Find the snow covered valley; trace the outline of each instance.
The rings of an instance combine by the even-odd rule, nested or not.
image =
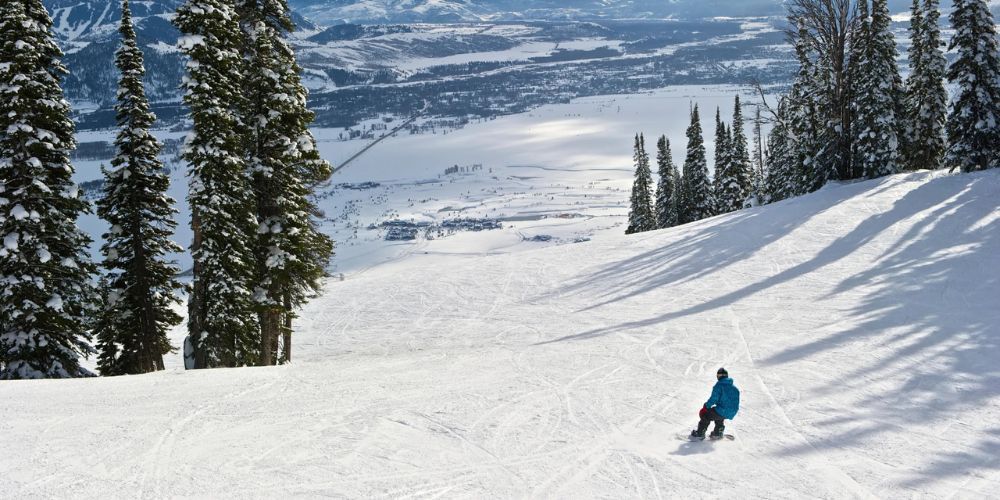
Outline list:
[[[187,372],[176,369],[138,377],[0,383],[0,491],[19,497],[141,498],[156,497],[576,498],[726,498],[991,497],[1000,485],[1000,209],[1000,171],[966,175],[922,172],[827,188],[811,195],[667,230],[490,256],[416,254],[328,284],[326,294],[308,307],[298,325],[294,364],[273,368]],[[743,392],[742,411],[728,427],[736,441],[688,443],[676,437],[690,431],[719,366],[725,366]]]
[[[568,103],[542,106],[530,112],[474,122],[456,130],[437,128],[418,134],[401,133],[388,138],[344,167],[344,162],[369,145],[372,139],[340,140],[348,135],[344,128],[313,128],[322,156],[340,168],[328,184],[317,189],[318,204],[325,214],[322,227],[338,244],[329,270],[332,274],[350,276],[376,266],[424,253],[456,256],[506,253],[622,234],[633,173],[631,144],[635,133],[644,132],[651,146],[662,133],[672,141],[675,162],[683,162],[686,117],[693,102],[708,112],[720,106],[725,120],[731,118],[734,97],[741,89],[735,86],[675,86],[641,94],[579,98]],[[180,211],[175,242],[190,244],[186,167],[173,151],[160,156],[171,170],[171,193]],[[90,186],[103,177],[99,168],[110,160],[92,159],[75,162],[77,181]],[[488,219],[501,223],[499,229],[484,231],[437,231],[457,220]],[[99,260],[99,243],[107,225],[94,214],[82,217],[81,224],[93,238],[92,253]],[[414,240],[385,241],[394,222],[412,223]],[[114,131],[98,130],[78,133],[81,143],[111,144]],[[185,133],[159,129],[160,140],[180,141]],[[175,256],[183,269],[191,269],[190,256],[186,253]],[[88,193],[93,200],[100,193],[92,188]],[[710,156],[715,144],[707,143]]]

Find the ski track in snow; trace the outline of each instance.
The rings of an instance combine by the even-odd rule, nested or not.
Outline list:
[[[968,175],[923,172],[828,188],[809,196],[664,231],[489,257],[414,255],[327,285],[325,294],[307,307],[297,325],[295,363],[284,367],[187,372],[174,370],[135,378],[0,383],[0,490],[13,497],[146,498],[182,497],[547,498],[621,498],[736,497],[798,498],[989,497],[1000,487],[1000,369],[1000,315],[996,300],[1000,279],[1000,171]],[[741,413],[727,427],[737,441],[678,442],[674,437],[693,428],[718,366],[726,366],[743,392]]]

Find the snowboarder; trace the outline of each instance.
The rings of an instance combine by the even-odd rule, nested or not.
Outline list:
[[[733,382],[725,368],[720,368],[717,372],[717,382],[713,388],[711,396],[700,411],[700,421],[697,429],[691,432],[691,438],[703,439],[710,422],[714,422],[714,429],[710,436],[713,440],[723,438],[724,424],[725,419],[732,420],[739,410],[740,392]]]

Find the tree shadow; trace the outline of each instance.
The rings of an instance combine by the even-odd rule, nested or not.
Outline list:
[[[840,185],[830,187],[826,196],[793,198],[761,208],[747,209],[727,215],[724,219],[713,218],[674,228],[680,238],[668,244],[642,253],[581,277],[549,295],[565,296],[587,291],[590,296],[605,297],[603,301],[588,306],[580,311],[589,310],[647,293],[663,286],[690,282],[718,272],[757,253],[768,245],[781,239],[814,217],[854,197],[871,195],[871,186]],[[636,239],[661,239],[661,234],[635,235]],[[899,179],[888,179],[878,190],[891,188]],[[761,219],[762,210],[766,210],[767,216]]]
[[[909,430],[929,425],[944,426],[972,441],[965,447],[953,444],[942,450],[926,449],[926,457],[910,458],[916,468],[905,471],[902,487],[917,487],[968,474],[996,474],[1000,463],[1000,424],[979,420],[995,413],[1000,396],[1000,213],[1000,178],[995,171],[925,179],[929,172],[893,177],[877,185],[847,186],[795,206],[769,210],[764,218],[753,212],[723,222],[691,229],[691,236],[574,280],[568,292],[604,286],[606,299],[588,308],[598,307],[662,287],[711,275],[757,252],[833,206],[850,200],[852,206],[865,211],[867,197],[882,196],[897,183],[915,181],[923,183],[900,197],[887,212],[874,210],[851,230],[822,249],[811,258],[751,284],[688,307],[667,311],[648,318],[602,327],[544,342],[582,341],[618,332],[655,326],[669,321],[721,309],[832,265],[863,249],[872,254],[872,265],[842,278],[820,301],[846,297],[854,306],[821,331],[802,332],[803,342],[758,361],[758,366],[775,368],[802,361],[830,364],[848,343],[874,345],[867,358],[852,360],[855,368],[841,372],[802,397],[822,398],[845,393],[860,395],[856,407],[837,409],[832,417],[809,423],[828,435],[821,441],[783,449],[782,455],[806,454],[829,449],[847,449],[888,431],[901,440]],[[946,436],[923,436],[928,445],[936,439],[949,442]]]
[[[692,236],[658,249],[652,250],[582,277],[564,289],[564,294],[590,287],[601,287],[607,289],[602,295],[610,298],[581,310],[586,311],[649,292],[658,288],[699,279],[718,272],[761,251],[765,247],[776,242],[813,218],[854,198],[874,197],[902,183],[921,181],[930,173],[916,173],[908,175],[883,178],[875,188],[868,184],[838,186],[823,194],[788,200],[788,205],[770,205],[764,218],[758,211],[732,216],[724,222],[700,228]],[[936,206],[950,195],[946,192],[935,192],[936,196],[929,197],[911,192],[888,212],[878,213],[866,219],[851,232],[820,252],[815,258],[787,269],[756,283],[688,308],[668,312],[651,318],[604,327],[540,343],[547,344],[564,341],[585,340],[625,330],[646,327],[683,317],[726,307],[743,299],[817,270],[844,258],[885,230],[923,208]]]
[[[994,172],[941,180],[968,184],[964,190],[940,189],[935,180],[900,200],[896,206],[913,208],[922,199],[940,200],[917,213],[922,217],[879,256],[877,264],[843,280],[825,299],[863,289],[866,293],[856,308],[848,313],[850,327],[785,350],[759,362],[761,366],[779,366],[835,351],[848,342],[877,342],[880,354],[818,387],[809,395],[821,398],[849,391],[867,394],[856,406],[837,418],[816,421],[813,425],[848,429],[821,443],[784,450],[790,454],[805,454],[823,446],[841,448],[860,444],[885,430],[888,424],[906,429],[937,422],[945,425],[971,419],[955,432],[974,440],[971,448],[963,452],[927,452],[927,465],[902,485],[914,487],[976,472],[997,472],[996,457],[1000,456],[1000,424],[977,419],[977,415],[1000,398],[1000,220],[997,216],[1000,185]],[[892,392],[865,390],[870,387],[893,387]]]
[[[920,475],[906,480],[902,485],[908,487],[918,487],[926,484],[937,478],[969,475],[971,480],[981,470],[991,470],[996,473],[996,465],[1000,459],[1000,429],[994,428],[986,431],[979,436],[973,436],[973,445],[971,450],[939,454],[933,466]]]

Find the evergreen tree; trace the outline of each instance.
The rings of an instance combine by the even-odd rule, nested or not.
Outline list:
[[[691,112],[691,123],[687,130],[687,136],[688,140],[686,157],[684,165],[686,221],[690,222],[703,219],[713,215],[714,202],[712,190],[712,184],[709,176],[703,137],[698,108],[696,104]]]
[[[310,197],[313,187],[331,175],[331,166],[320,158],[315,141],[307,128],[315,116],[306,107],[307,91],[301,82],[294,52],[284,37],[294,29],[285,0],[243,0],[238,6],[244,38],[245,87],[248,91],[244,109],[246,164],[252,178],[258,228],[255,248],[256,266],[255,296],[261,327],[261,364],[276,364],[279,360],[279,339],[283,340],[282,361],[290,361],[291,324],[297,310],[320,290],[321,282],[334,245],[329,237],[319,231],[314,215],[318,211]]]
[[[644,137],[640,134],[635,137],[634,163],[636,167],[635,178],[631,194],[630,204],[629,221],[626,234],[639,233],[656,229],[656,218],[652,206],[652,181],[648,155],[645,150]]]
[[[75,144],[69,106],[63,97],[59,81],[67,71],[60,61],[62,54],[52,35],[52,21],[40,0],[0,1],[0,206],[0,324],[0,379],[63,378],[91,375],[79,365],[79,357],[92,353],[87,317],[93,308],[95,296],[91,281],[95,268],[88,258],[89,239],[76,225],[77,216],[90,210],[72,180],[73,168],[68,157]]]
[[[860,163],[857,153],[857,141],[856,126],[857,104],[860,95],[859,88],[862,82],[868,77],[866,69],[863,64],[871,38],[870,33],[870,13],[867,1],[858,1],[857,6],[857,14],[850,35],[848,85],[850,114],[848,124],[848,137],[850,141],[849,159],[848,163],[849,167],[842,179],[855,179],[861,177]]]
[[[743,208],[744,204],[750,196],[751,192],[753,173],[748,143],[744,128],[744,121],[741,102],[738,94],[735,98],[734,107],[731,144],[733,169],[735,173],[735,178],[739,188],[739,208]]]
[[[897,172],[906,167],[905,158],[902,149],[906,143],[906,132],[907,128],[906,117],[909,112],[906,106],[906,100],[907,92],[905,83],[899,70],[896,61],[898,54],[895,38],[891,28],[892,19],[889,13],[888,0],[883,0],[885,15],[885,31],[888,35],[886,47],[891,50],[891,63],[894,70],[891,74],[892,78],[892,97],[894,105],[895,131],[897,138],[896,154]]]
[[[768,137],[767,175],[763,183],[766,203],[771,203],[779,201],[795,196],[798,179],[798,154],[795,150],[795,144],[792,139],[788,124],[790,120],[788,105],[789,99],[783,97],[779,102],[774,126]]]
[[[189,202],[192,213],[194,278],[189,306],[188,335],[185,347],[186,365],[195,368],[228,367],[259,364],[261,344],[253,294],[256,274],[252,235],[256,234],[257,226],[253,194],[247,175],[239,130],[243,127],[237,111],[242,108],[241,32],[234,6],[227,0],[189,0],[179,7],[174,22],[183,35],[179,41],[180,48],[188,58],[184,100],[190,109],[194,126],[182,157],[188,162],[190,179]]]
[[[713,188],[712,186],[714,204],[712,214],[729,213],[728,206],[727,185],[731,177],[731,155],[730,146],[731,138],[726,124],[722,121],[720,110],[717,106],[715,121],[715,146],[714,165]]]
[[[953,168],[960,168],[966,172],[1000,166],[1000,56],[994,22],[987,3],[983,0],[954,0],[951,21],[955,34],[950,43],[949,49],[957,49],[957,58],[948,69],[947,76],[950,82],[958,87],[956,98],[952,102],[946,128],[949,145],[945,157],[945,164]]]
[[[819,110],[817,99],[821,92],[817,85],[817,73],[823,71],[817,69],[813,58],[815,54],[804,25],[800,24],[795,46],[796,53],[799,64],[799,71],[793,84],[786,104],[788,116],[787,126],[789,152],[794,155],[794,172],[788,172],[791,191],[788,196],[804,194],[820,188],[831,178],[832,172],[820,167],[818,160],[822,151]]]
[[[921,167],[916,165],[916,150],[919,146],[916,136],[917,118],[919,111],[919,102],[915,101],[917,86],[921,64],[924,22],[924,14],[920,0],[913,0],[911,7],[910,26],[910,46],[908,50],[908,60],[910,68],[910,72],[905,85],[904,108],[900,117],[900,148],[899,157],[903,169],[914,170]]]
[[[121,74],[116,109],[119,132],[116,139],[117,155],[111,162],[112,168],[105,170],[104,197],[98,203],[98,213],[111,227],[101,251],[105,258],[103,265],[108,272],[105,282],[103,306],[95,329],[100,353],[98,367],[103,375],[140,374],[164,369],[163,355],[171,351],[166,331],[181,322],[181,317],[170,307],[180,301],[174,293],[183,287],[175,278],[179,270],[165,256],[183,249],[169,239],[175,227],[173,201],[166,194],[170,180],[157,156],[162,148],[149,131],[155,120],[144,91],[142,79],[145,72],[142,52],[137,45],[128,0],[123,0],[120,26],[121,46],[116,53],[116,64]]]
[[[655,207],[657,223],[657,227],[661,229],[676,226],[678,222],[678,209],[676,195],[678,179],[676,175],[677,168],[674,164],[669,141],[665,136],[661,136],[657,143],[657,159],[659,182],[657,186]]]
[[[863,177],[863,163],[858,145],[860,141],[861,128],[865,125],[860,122],[861,115],[859,109],[863,94],[867,92],[873,78],[865,68],[872,49],[871,20],[868,0],[858,2],[858,15],[857,28],[852,32],[851,53],[851,106],[852,110],[850,127],[852,136],[851,165],[851,174],[849,178]]]
[[[899,172],[899,124],[896,114],[901,107],[899,101],[901,95],[899,74],[896,64],[896,46],[891,30],[891,21],[886,0],[873,0],[871,20],[866,22],[868,39],[861,57],[861,65],[865,68],[857,88],[858,96],[855,113],[855,122],[852,128],[857,137],[856,155],[862,175],[867,178],[874,178]]]
[[[841,178],[840,168],[849,164],[850,148],[842,148],[843,144],[848,143],[840,124],[827,110],[835,107],[835,101],[832,97],[832,89],[835,85],[831,78],[829,69],[832,63],[827,59],[830,55],[829,51],[821,51],[819,60],[813,68],[814,82],[812,86],[818,94],[817,98],[812,99],[812,111],[816,127],[815,143],[812,148],[815,152],[809,167],[805,172],[809,181],[806,187],[809,191],[818,189],[830,180]]]
[[[912,0],[911,8],[910,27],[910,36],[911,44],[908,50],[908,57],[911,70],[910,78],[912,78],[915,70],[921,63],[920,59],[924,50],[921,46],[925,27],[924,12],[923,7],[920,0]]]
[[[940,15],[939,0],[924,0],[914,32],[913,45],[919,48],[917,53],[911,52],[911,61],[912,73],[908,81],[907,109],[909,110],[906,167],[910,169],[935,169],[940,168],[946,145],[945,140],[945,129],[948,96],[944,84],[946,61],[942,48],[942,42],[939,24]]]
[[[678,221],[678,225],[686,224],[694,221],[691,217],[691,198],[687,175],[682,171],[678,169],[677,183],[675,191],[675,198],[677,207]]]
[[[727,213],[742,209],[750,196],[751,190],[752,170],[750,162],[747,140],[743,128],[743,116],[739,96],[736,96],[733,122],[730,133],[726,136],[727,146],[727,156],[726,167],[721,176],[717,172],[716,183],[716,195],[718,213]]]
[[[672,167],[673,177],[675,181],[672,202],[673,210],[676,215],[676,221],[675,226],[686,223],[686,189],[684,179],[680,169],[676,165]]]

